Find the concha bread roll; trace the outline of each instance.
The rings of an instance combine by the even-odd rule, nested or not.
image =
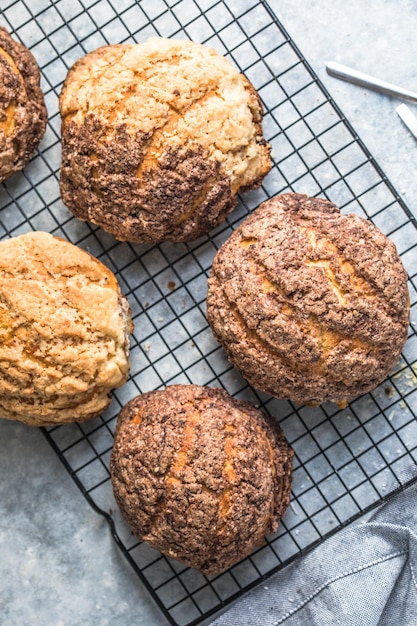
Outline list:
[[[290,501],[293,454],[277,422],[249,403],[232,398],[224,390],[193,385],[173,385],[161,391],[148,392],[133,399],[125,405],[118,417],[110,466],[114,495],[122,513],[135,535],[163,553],[207,574],[216,574],[235,564],[263,542],[266,534],[274,532]]]
[[[25,46],[15,40],[11,36],[4,28],[0,27],[0,183],[7,178],[24,167],[33,155],[46,129],[47,115],[43,93],[40,86],[40,72],[34,56]]]
[[[261,204],[236,230],[220,249],[214,260],[209,281],[207,304],[207,317],[215,336],[225,349],[230,360],[253,386],[279,398],[287,398],[299,403],[315,404],[331,401],[343,406],[354,397],[369,391],[383,381],[397,360],[407,338],[410,302],[406,274],[394,244],[372,223],[354,214],[345,215],[333,204],[325,200],[292,193],[275,197]]]
[[[124,383],[129,373],[128,350],[128,336],[132,328],[129,307],[112,272],[94,257],[72,244],[44,232],[32,232],[0,242],[0,418],[19,420],[29,425],[44,426],[89,419],[98,416],[110,402],[110,391]]]
[[[237,192],[258,186],[271,167],[270,148],[262,136],[262,104],[253,86],[231,63],[213,49],[191,41],[154,37],[141,44],[121,44],[102,47],[79,59],[69,71],[59,98],[62,120],[62,161],[60,184],[63,201],[78,218],[96,223],[119,239],[134,242],[185,241],[195,239],[217,226],[235,206]]]

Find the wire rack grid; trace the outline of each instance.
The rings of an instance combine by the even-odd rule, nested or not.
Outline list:
[[[42,83],[49,114],[48,128],[39,151],[23,172],[7,180],[0,188],[0,237],[5,238],[31,230],[44,230],[63,237],[92,253],[114,271],[132,309],[135,328],[131,341],[131,375],[127,383],[113,394],[112,404],[101,417],[90,422],[45,429],[44,434],[91,505],[107,518],[119,547],[172,625],[190,626],[206,620],[255,585],[415,480],[409,473],[417,458],[417,337],[414,329],[417,321],[416,290],[417,242],[415,220],[265,1],[250,0],[246,2],[209,0],[94,0],[40,0],[34,4],[21,0],[2,3],[0,23],[33,51],[42,72]],[[60,134],[58,96],[67,71],[76,59],[103,44],[142,41],[155,35],[191,39],[212,46],[231,60],[253,82],[265,106],[264,135],[271,145],[274,165],[260,189],[243,194],[236,209],[220,227],[192,244],[163,244],[153,247],[119,242],[95,226],[77,221],[64,206],[59,196]],[[206,287],[213,256],[235,227],[263,200],[289,190],[326,197],[346,212],[354,212],[372,221],[395,242],[409,276],[411,321],[408,341],[398,364],[387,380],[371,393],[355,400],[344,411],[327,404],[320,407],[297,407],[290,402],[274,399],[251,388],[228,362],[222,349],[214,340],[205,316]],[[176,383],[192,383],[224,387],[233,396],[251,401],[278,418],[295,452],[292,502],[277,532],[249,557],[220,576],[206,577],[167,558],[134,538],[122,519],[114,502],[108,468],[116,418],[121,407],[136,394]]]

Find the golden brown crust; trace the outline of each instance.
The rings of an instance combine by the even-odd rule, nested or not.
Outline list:
[[[230,359],[252,385],[274,396],[288,398],[300,403],[317,403],[333,401],[342,405],[352,398],[370,390],[382,382],[396,361],[406,341],[409,321],[409,299],[406,274],[393,243],[371,223],[355,215],[342,215],[332,203],[298,194],[284,194],[262,204],[232,235],[219,251],[213,263],[207,299],[207,316],[215,336],[224,347]]]
[[[43,232],[34,232],[0,242],[0,417],[19,420],[29,425],[44,426],[88,419],[99,415],[110,402],[110,391],[124,383],[128,375],[128,334],[131,329],[130,311],[126,300],[122,296],[116,279],[112,272],[91,255],[68,242]]]
[[[148,392],[130,401],[121,412],[118,418],[110,466],[114,493],[123,515],[135,534],[163,553],[207,574],[217,573],[231,566],[246,556],[263,541],[265,534],[276,531],[279,519],[284,515],[290,499],[293,453],[276,421],[264,414],[249,403],[233,399],[224,390],[193,385],[173,385],[162,391]]]
[[[258,186],[271,167],[269,148],[262,135],[262,105],[253,85],[224,58],[211,49],[195,42],[152,38],[142,44],[105,46],[78,60],[69,72],[60,95],[60,109],[62,117],[62,161],[60,184],[63,201],[78,218],[96,223],[122,240],[154,243],[162,240],[183,241],[195,239],[219,224],[235,206],[237,192]]]
[[[43,94],[40,87],[40,72],[32,53],[24,46],[13,39],[5,29],[0,26],[0,182],[23,168],[33,155],[45,131],[47,118],[47,111],[45,106]]]

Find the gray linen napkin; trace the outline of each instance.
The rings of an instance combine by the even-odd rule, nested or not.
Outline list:
[[[369,520],[346,528],[324,542],[314,550],[265,581],[238,601],[227,611],[213,622],[212,626],[309,626],[417,626],[417,485],[414,484],[382,505]]]

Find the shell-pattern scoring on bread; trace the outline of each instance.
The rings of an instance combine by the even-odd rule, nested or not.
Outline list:
[[[215,574],[231,566],[246,556],[263,541],[266,534],[276,531],[279,519],[284,515],[290,499],[293,454],[277,422],[249,403],[232,398],[224,390],[193,385],[172,385],[164,390],[145,393],[127,403],[118,417],[110,466],[114,493],[122,514],[137,536],[165,554],[207,574]]]
[[[0,418],[15,419],[34,426],[44,426],[89,419],[98,416],[110,402],[110,392],[124,383],[129,373],[128,350],[128,334],[132,330],[129,307],[112,272],[90,254],[70,243],[46,233],[37,231],[0,242]]]
[[[283,194],[265,202],[237,228],[215,256],[209,281],[207,304],[207,316],[215,336],[224,347],[231,361],[252,385],[274,396],[312,404],[333,401],[341,406],[354,397],[369,391],[382,382],[397,360],[406,340],[409,320],[409,297],[406,274],[394,244],[372,223],[354,214],[343,215],[333,203],[299,194]]]
[[[65,204],[80,219],[96,223],[119,239],[135,242],[184,241],[195,239],[218,225],[235,206],[237,192],[258,186],[271,167],[270,149],[262,134],[262,104],[253,86],[228,60],[209,47],[194,42],[154,37],[141,44],[121,44],[102,47],[79,59],[70,70],[60,95],[60,109],[62,117],[62,164],[60,176],[61,193]]]
[[[33,155],[46,129],[47,115],[43,93],[40,86],[40,73],[35,59],[30,51],[24,46],[12,38],[4,28],[0,27],[0,182],[24,167]]]

